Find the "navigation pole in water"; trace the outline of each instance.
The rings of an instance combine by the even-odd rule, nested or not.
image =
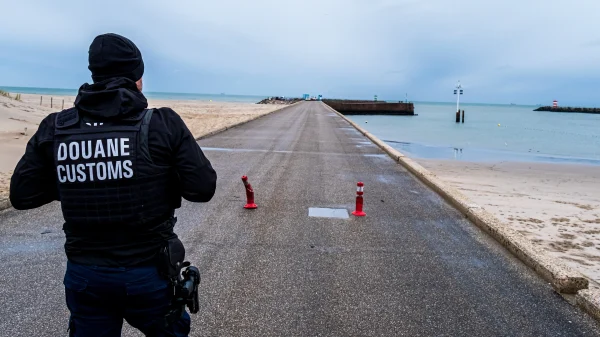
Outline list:
[[[454,95],[457,95],[457,111],[461,111],[459,109],[459,105],[460,95],[464,94],[463,93],[463,90],[461,85],[459,80],[454,90]]]
[[[459,106],[460,96],[461,95],[463,94],[463,90],[459,80],[454,90],[454,95],[457,95],[457,106],[456,119],[456,123],[459,123],[460,121],[460,110]],[[464,124],[464,112],[463,110],[462,121]]]

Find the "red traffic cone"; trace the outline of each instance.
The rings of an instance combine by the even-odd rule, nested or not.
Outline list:
[[[358,182],[357,185],[356,209],[352,214],[352,215],[359,216],[359,217],[366,216],[366,214],[363,210],[363,203],[364,185],[362,182]]]
[[[254,201],[254,192],[252,188],[252,187],[248,181],[248,177],[243,175],[242,180],[243,182],[246,190],[247,202],[245,206],[243,207],[246,209],[255,209],[258,207],[257,206]]]

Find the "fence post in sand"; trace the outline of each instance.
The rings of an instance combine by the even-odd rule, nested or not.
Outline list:
[[[64,110],[64,98],[62,101],[62,110]],[[463,124],[464,122],[464,110],[463,112]]]
[[[40,107],[42,104],[42,100],[43,96],[40,96]]]
[[[51,108],[53,108],[53,99],[51,96]]]
[[[465,123],[465,112],[466,111],[462,110],[462,123]]]

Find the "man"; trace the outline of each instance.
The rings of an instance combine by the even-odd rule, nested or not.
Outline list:
[[[123,319],[148,336],[187,336],[190,329],[190,317],[184,310],[172,320],[165,319],[173,296],[173,286],[159,270],[159,251],[164,251],[169,243],[177,242],[182,247],[173,229],[175,223],[174,210],[181,206],[181,197],[193,202],[207,202],[213,197],[216,187],[216,173],[181,118],[170,108],[147,109],[147,101],[141,91],[144,66],[141,53],[132,41],[115,34],[104,34],[95,38],[89,49],[89,69],[94,83],[81,85],[74,108],[48,115],[27,145],[26,152],[18,164],[11,179],[10,199],[13,206],[20,210],[35,208],[56,200],[60,201],[65,222],[67,269],[64,280],[67,305],[71,313],[69,328],[71,336],[120,336]]]

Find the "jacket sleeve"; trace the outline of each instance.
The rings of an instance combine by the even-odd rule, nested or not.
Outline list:
[[[36,208],[59,199],[57,185],[53,156],[53,143],[54,123],[55,113],[45,118],[40,124],[39,128],[27,144],[25,153],[18,163],[11,178],[10,187],[10,202],[15,209],[22,210]]]
[[[173,112],[172,117],[171,130],[174,153],[174,165],[179,177],[179,188],[181,196],[185,199],[192,202],[207,202],[211,200],[215,193],[216,189],[217,175],[210,162],[206,157],[190,131],[185,124],[179,115]]]

